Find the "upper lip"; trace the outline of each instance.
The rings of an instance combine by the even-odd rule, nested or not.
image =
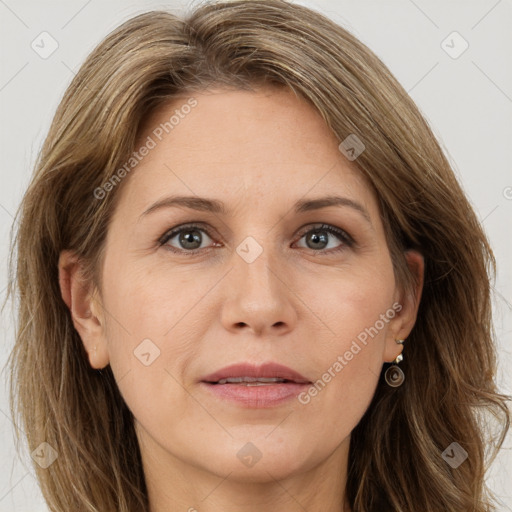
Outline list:
[[[279,378],[290,381],[300,383],[311,383],[308,379],[294,370],[281,364],[271,362],[257,366],[250,363],[241,363],[230,365],[200,379],[205,382],[215,383],[222,379],[233,377],[248,377]]]

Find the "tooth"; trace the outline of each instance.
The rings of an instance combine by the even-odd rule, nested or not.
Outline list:
[[[256,383],[262,384],[269,383],[277,383],[284,382],[286,379],[276,378],[267,378],[259,377],[261,378],[249,377],[234,377],[232,378],[226,378],[218,380],[218,384],[236,383],[238,384],[242,383],[243,384],[250,384],[254,385]]]

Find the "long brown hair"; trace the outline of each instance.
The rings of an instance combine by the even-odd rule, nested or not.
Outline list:
[[[201,4],[183,19],[164,11],[147,12],[128,20],[104,39],[86,60],[64,94],[38,159],[32,179],[17,213],[19,225],[11,247],[9,298],[18,290],[16,342],[10,357],[12,415],[33,450],[46,441],[59,455],[47,469],[34,464],[44,497],[52,511],[149,511],[148,498],[132,414],[121,397],[110,367],[93,371],[59,289],[57,263],[61,250],[73,249],[87,266],[83,277],[97,283],[108,223],[127,177],[99,201],[93,192],[113,177],[134,150],[140,128],[151,112],[177,95],[201,90],[212,84],[248,89],[264,83],[289,88],[312,104],[341,141],[355,134],[366,148],[353,163],[365,175],[376,191],[398,282],[410,283],[403,252],[416,247],[425,257],[425,282],[417,322],[408,340],[403,368],[408,380],[399,388],[390,388],[381,379],[371,405],[352,433],[346,492],[353,511],[481,512],[494,510],[492,495],[485,483],[485,473],[503,442],[511,420],[506,396],[496,393],[496,352],[491,316],[491,289],[496,265],[487,238],[432,132],[410,97],[375,54],[346,30],[317,12],[283,0],[239,0]],[[468,453],[467,459],[455,469],[441,455],[454,441]],[[497,419],[498,432],[489,430],[488,418]]]

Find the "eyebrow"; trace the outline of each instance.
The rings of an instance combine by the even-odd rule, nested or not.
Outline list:
[[[141,218],[151,213],[164,208],[179,207],[183,207],[199,211],[204,211],[219,214],[226,215],[228,212],[224,203],[219,200],[194,196],[171,196],[158,201],[145,210],[140,217]],[[370,216],[367,210],[359,203],[351,199],[345,197],[329,195],[324,197],[309,199],[303,199],[296,202],[294,206],[295,213],[300,213],[312,211],[332,206],[349,207],[355,210],[360,214],[372,225]]]

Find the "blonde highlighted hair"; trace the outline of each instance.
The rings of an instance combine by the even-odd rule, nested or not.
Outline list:
[[[88,57],[65,92],[36,163],[35,171],[17,214],[19,225],[11,246],[9,298],[18,292],[15,348],[9,358],[12,415],[32,451],[44,440],[58,452],[58,459],[46,469],[33,464],[44,496],[52,511],[149,512],[144,475],[132,415],[121,396],[110,368],[94,371],[59,290],[57,262],[62,249],[74,250],[87,265],[83,276],[101,286],[99,279],[105,236],[114,209],[129,175],[100,201],[93,193],[111,178],[132,154],[143,123],[156,108],[173,98],[218,85],[247,90],[263,84],[286,87],[312,104],[341,142],[354,133],[366,148],[353,163],[376,191],[397,278],[405,286],[411,285],[403,251],[413,247],[425,257],[425,283],[416,324],[408,340],[407,356],[401,366],[408,377],[403,387],[390,388],[381,379],[369,408],[352,433],[346,491],[353,512],[440,512],[494,511],[493,497],[485,482],[485,473],[502,444],[511,421],[506,397],[496,392],[496,352],[491,315],[491,290],[496,266],[490,245],[441,148],[413,101],[377,56],[349,32],[321,14],[283,0],[236,0],[204,3],[182,19],[164,10],[144,13],[125,22],[105,38]],[[443,460],[441,453],[455,441],[469,454],[456,470]],[[488,417],[498,420],[497,435],[486,428]]]

